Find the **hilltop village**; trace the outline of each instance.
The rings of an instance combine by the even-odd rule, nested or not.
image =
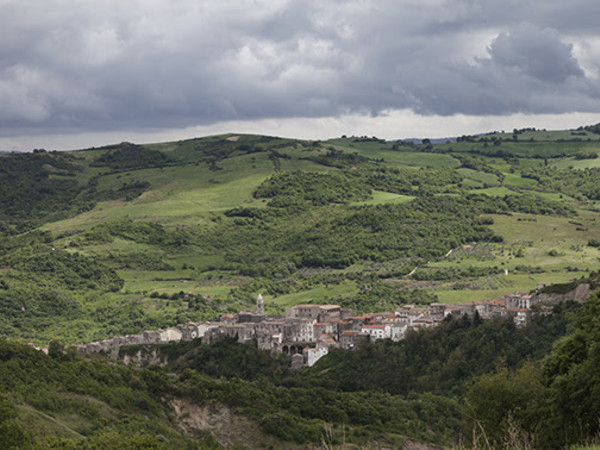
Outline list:
[[[376,313],[353,316],[350,309],[334,305],[303,304],[286,308],[285,317],[269,316],[265,313],[262,295],[258,295],[255,310],[241,311],[236,314],[222,314],[217,322],[193,322],[162,330],[146,331],[138,335],[129,335],[75,346],[80,353],[103,352],[118,359],[120,348],[127,345],[158,344],[201,339],[203,343],[210,343],[224,337],[236,338],[239,343],[255,341],[259,349],[291,355],[293,367],[312,366],[333,347],[348,350],[360,347],[364,343],[381,339],[402,340],[408,331],[426,327],[434,327],[450,314],[472,318],[478,315],[482,320],[497,317],[512,317],[517,327],[526,324],[532,313],[531,306],[536,303],[552,303],[552,299],[524,293],[516,293],[497,300],[451,305],[440,303],[433,303],[427,306],[405,305],[392,312]]]

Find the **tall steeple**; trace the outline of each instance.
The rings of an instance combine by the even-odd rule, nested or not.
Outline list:
[[[262,295],[259,292],[257,299],[257,310],[258,314],[264,315],[264,304]]]

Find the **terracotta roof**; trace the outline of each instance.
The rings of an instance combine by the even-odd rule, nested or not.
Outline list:
[[[372,318],[377,317],[377,314],[373,313],[369,314],[366,314],[358,316],[354,316],[353,319],[368,319]]]

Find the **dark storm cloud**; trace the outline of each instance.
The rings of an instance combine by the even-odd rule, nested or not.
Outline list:
[[[176,0],[77,2],[54,0],[10,1],[0,1],[0,132],[5,135],[56,130],[92,130],[164,128],[242,119],[333,116],[350,112],[377,114],[384,110],[408,108],[423,114],[492,114],[600,111],[600,91],[597,78],[598,32],[592,17],[599,17],[600,5],[591,0],[533,2],[456,0],[386,1],[214,1]]]
[[[583,73],[572,53],[572,45],[561,42],[559,34],[552,30],[541,30],[529,24],[523,24],[513,30],[510,34],[502,33],[492,42],[490,49],[490,55],[492,59],[498,66],[517,70],[522,73],[542,81],[556,83],[563,83],[570,77],[582,77]]]

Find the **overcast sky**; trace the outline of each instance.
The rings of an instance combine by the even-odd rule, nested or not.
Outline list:
[[[600,3],[596,0],[296,0],[0,0],[0,149],[77,148],[123,141],[148,142],[226,132],[247,132],[319,139],[347,134],[374,135],[385,138],[441,137],[519,127],[564,128],[600,122]]]

